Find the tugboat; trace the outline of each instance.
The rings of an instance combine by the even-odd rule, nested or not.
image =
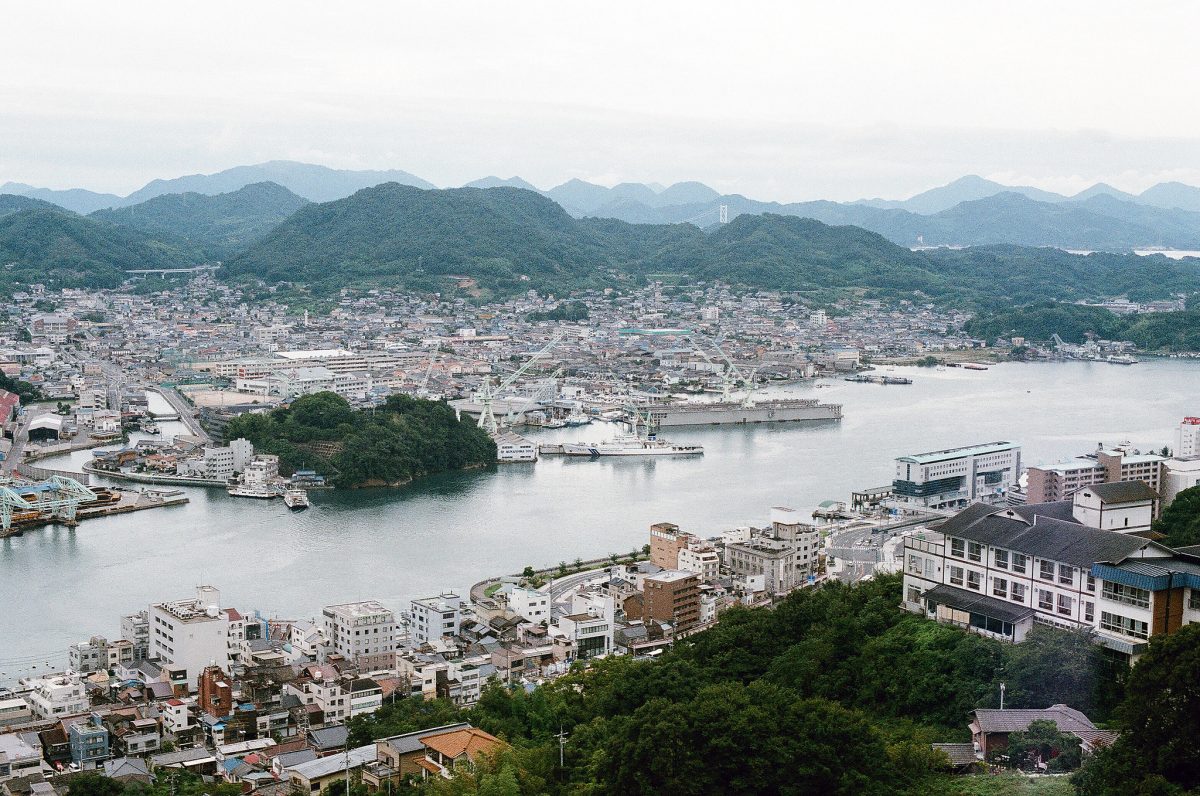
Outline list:
[[[283,495],[283,502],[290,510],[303,510],[308,508],[310,504],[306,491],[301,489],[287,489]]]

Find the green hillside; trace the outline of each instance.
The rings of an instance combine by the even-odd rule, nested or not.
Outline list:
[[[133,229],[164,240],[177,239],[200,248],[214,259],[223,258],[265,235],[281,222],[309,202],[280,185],[266,182],[248,185],[236,191],[214,195],[187,193],[162,195],[139,204],[96,211],[90,217]]]
[[[114,287],[122,282],[128,269],[188,267],[202,261],[200,255],[154,239],[142,233],[59,210],[25,210],[0,217],[0,262],[4,267],[0,274],[0,289],[10,289],[17,285],[40,283],[54,288],[73,287]]]

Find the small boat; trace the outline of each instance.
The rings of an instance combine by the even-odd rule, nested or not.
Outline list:
[[[151,423],[147,423],[142,426],[141,430],[145,433],[155,435],[160,434],[161,430],[157,424]]]
[[[548,418],[541,423],[541,427],[554,429],[559,428],[563,428],[568,425],[567,421],[555,418]]]
[[[291,510],[303,510],[308,508],[310,504],[306,491],[299,489],[289,489],[284,492],[283,499],[284,504]]]
[[[679,444],[657,439],[653,437],[643,438],[631,435],[623,435],[614,439],[602,442],[590,443],[564,443],[562,447],[563,453],[568,456],[598,457],[607,456],[695,455],[704,454],[703,446]]]
[[[1125,365],[1129,365],[1138,364],[1139,360],[1129,355],[1110,355],[1107,359],[1108,362],[1112,364]]]
[[[565,421],[566,426],[573,427],[586,425],[591,423],[591,418],[581,411],[574,411],[566,416]]]

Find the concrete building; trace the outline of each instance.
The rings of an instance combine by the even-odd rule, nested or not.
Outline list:
[[[244,438],[238,438],[229,442],[228,446],[231,452],[233,461],[232,463],[234,472],[243,472],[254,458],[254,448],[252,443]]]
[[[464,601],[457,595],[449,593],[433,597],[413,600],[411,604],[412,624],[412,639],[416,644],[426,643],[439,638],[456,635],[460,628]]]
[[[514,584],[508,594],[508,607],[514,614],[534,623],[548,621],[550,617],[550,598],[548,592],[519,586]]]
[[[58,719],[62,717],[85,712],[89,704],[84,686],[78,674],[63,674],[37,678],[29,678],[21,680],[21,686],[29,691],[23,696],[36,717],[43,719]]]
[[[148,611],[144,610],[134,614],[121,617],[121,633],[122,639],[129,642],[131,646],[132,662],[136,663],[146,659],[149,655],[149,618]]]
[[[819,531],[813,526],[800,522],[796,511],[785,507],[776,507],[771,510],[772,525],[767,529],[750,529],[748,541],[726,543],[725,549],[725,563],[733,576],[745,580],[761,578],[762,587],[769,596],[783,595],[802,585],[810,575],[815,574],[819,560]]]
[[[615,610],[614,598],[594,592],[573,594],[570,614],[558,618],[554,627],[570,645],[576,658],[582,659],[609,654],[613,649]]]
[[[1189,416],[1184,418],[1177,432],[1176,447],[1174,455],[1178,457],[1200,456],[1200,417]]]
[[[897,457],[893,491],[897,499],[906,503],[929,508],[952,508],[976,501],[999,502],[1016,482],[1021,470],[1020,446],[1010,442],[989,443]]]
[[[699,576],[693,573],[676,570],[666,570],[643,579],[643,621],[648,622],[656,620],[673,624],[677,632],[685,630],[698,623],[700,613]]]
[[[706,582],[715,580],[719,577],[720,565],[720,556],[715,547],[707,542],[697,540],[678,551],[677,568],[684,571],[694,572],[700,575],[702,581]]]
[[[233,693],[229,677],[217,666],[208,666],[203,669],[198,678],[198,685],[197,704],[201,711],[214,718],[221,719],[229,716],[233,710]]]
[[[0,733],[0,784],[19,777],[31,777],[40,773],[43,765],[43,752],[36,733]]]
[[[678,552],[686,546],[686,535],[680,531],[679,527],[673,523],[661,522],[650,526],[650,564],[669,570],[678,568]]]
[[[323,612],[324,630],[332,651],[364,668],[371,669],[391,666],[397,645],[398,628],[394,612],[375,600],[369,600],[324,607]]]
[[[152,605],[148,610],[149,628],[149,657],[180,672],[179,677],[189,690],[193,688],[201,671],[209,664],[227,671],[237,657],[237,625],[242,622],[240,615],[230,609],[220,608],[220,591],[212,586],[197,586],[195,597]]]
[[[84,770],[95,769],[110,757],[109,733],[98,714],[92,714],[88,721],[77,722],[70,725],[67,734],[72,763]]]
[[[1070,499],[1079,489],[1097,484],[1136,481],[1142,481],[1153,490],[1159,490],[1161,465],[1167,458],[1154,454],[1142,454],[1126,444],[1115,448],[1100,448],[1094,453],[1054,464],[1030,467],[1027,471],[1027,503],[1055,502]]]
[[[1181,491],[1200,485],[1200,455],[1193,455],[1185,457],[1179,456],[1163,461],[1161,465],[1160,487],[1161,501],[1161,508],[1166,508],[1176,497]]]

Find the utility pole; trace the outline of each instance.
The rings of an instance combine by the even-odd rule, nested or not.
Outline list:
[[[1003,710],[1004,708],[1004,700],[1006,687],[1005,683],[1000,683],[1000,709]]]
[[[569,736],[562,728],[560,724],[560,732],[554,736],[559,739],[560,753],[560,769],[564,768],[564,753],[566,740]]]

